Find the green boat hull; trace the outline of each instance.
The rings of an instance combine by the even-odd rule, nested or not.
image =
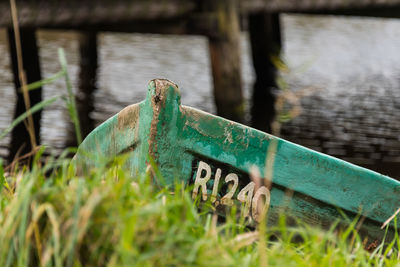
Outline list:
[[[306,148],[257,130],[180,104],[180,94],[177,86],[168,80],[153,80],[149,84],[147,97],[145,101],[127,107],[95,129],[79,147],[75,160],[84,169],[98,165],[106,158],[112,159],[116,155],[127,153],[127,165],[133,177],[147,171],[153,158],[162,177],[162,181],[155,179],[154,183],[164,185],[173,185],[177,180],[193,187],[192,194],[193,198],[198,196],[204,201],[210,201],[217,206],[229,206],[239,202],[243,207],[243,214],[253,222],[260,219],[260,207],[268,207],[268,223],[274,223],[283,211],[287,217],[299,219],[304,222],[328,227],[345,213],[350,219],[359,214],[364,220],[360,231],[374,239],[382,238],[384,231],[379,228],[400,207],[400,183],[391,178],[321,153]],[[394,225],[392,221],[389,231],[393,233]],[[261,184],[255,177],[262,177]]]

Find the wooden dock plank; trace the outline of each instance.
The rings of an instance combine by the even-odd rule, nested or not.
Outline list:
[[[145,0],[105,1],[55,1],[44,0],[40,1],[18,1],[17,6],[19,14],[20,27],[57,27],[66,28],[64,27],[76,28],[85,25],[92,25],[120,23],[135,20],[158,20],[176,18],[189,14],[195,10],[196,6],[195,1],[179,0]],[[11,21],[9,1],[0,1],[0,27],[8,27],[12,25]],[[90,10],[90,12],[81,12],[81,10]]]
[[[198,11],[202,1],[190,0],[124,0],[118,1],[98,0],[80,1],[74,0],[52,1],[48,0],[30,1],[17,1],[21,27],[29,27],[78,28],[84,25],[103,25],[135,21],[164,20],[190,17]],[[239,6],[242,14],[261,12],[284,13],[300,13],[333,14],[387,17],[399,17],[400,0],[298,0],[240,0]],[[5,0],[0,0],[0,27],[11,27],[11,22],[9,2]]]

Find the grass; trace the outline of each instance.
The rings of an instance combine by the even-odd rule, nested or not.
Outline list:
[[[384,247],[379,245],[371,253],[364,249],[365,245],[359,237],[349,240],[349,233],[354,233],[354,223],[345,231],[338,231],[334,226],[329,230],[322,230],[309,225],[287,226],[283,217],[277,226],[250,229],[241,224],[241,219],[228,213],[225,222],[218,222],[210,206],[204,205],[200,210],[191,198],[190,189],[178,184],[173,189],[157,188],[151,184],[148,174],[130,177],[128,172],[121,168],[124,159],[122,157],[115,161],[112,166],[99,166],[84,177],[75,175],[75,167],[65,158],[54,159],[48,158],[45,164],[40,163],[40,152],[31,170],[21,168],[11,173],[5,173],[1,165],[0,170],[0,180],[3,184],[0,196],[0,266],[201,266],[383,266],[398,266],[398,255],[393,248],[393,244],[400,242],[398,237]]]

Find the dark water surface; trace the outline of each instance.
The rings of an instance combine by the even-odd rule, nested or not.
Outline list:
[[[297,94],[296,100],[300,105],[302,113],[288,122],[281,125],[281,134],[284,138],[328,154],[339,157],[400,179],[400,20],[285,15],[282,20],[284,39],[283,56],[289,67],[289,72],[282,72],[282,77],[287,83],[286,87]],[[211,89],[212,83],[207,41],[205,37],[159,35],[101,33],[99,37],[100,64],[98,86],[95,96],[95,111],[92,116],[98,124],[128,105],[144,100],[148,80],[159,77],[171,79],[179,85],[182,93],[182,103],[215,113]],[[39,35],[42,76],[48,77],[60,70],[56,49],[63,47],[68,58],[70,75],[75,85],[78,71],[78,62],[76,32],[40,31]],[[0,111],[0,131],[10,125],[15,100],[5,30],[0,30]],[[45,110],[42,122],[42,141],[56,152],[63,147],[67,134],[66,112],[64,103],[60,101]],[[250,58],[248,35],[242,34],[242,61],[243,85],[246,98],[250,97],[254,76]],[[44,88],[44,98],[66,93],[64,82],[60,80]],[[0,141],[0,156],[6,156],[9,136]]]

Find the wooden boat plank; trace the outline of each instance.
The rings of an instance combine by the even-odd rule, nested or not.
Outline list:
[[[264,189],[264,197],[270,206],[269,220],[273,221],[282,210],[306,222],[328,224],[340,216],[338,208],[353,217],[357,214],[365,215],[368,234],[376,237],[381,233],[379,226],[399,208],[400,198],[400,183],[394,179],[315,151],[231,121],[180,104],[180,94],[177,86],[168,80],[154,80],[150,83],[146,100],[138,104],[129,106],[97,128],[87,137],[80,147],[76,159],[88,166],[94,166],[104,157],[108,158],[123,153],[129,153],[127,164],[133,176],[145,171],[149,165],[149,156],[155,160],[164,179],[155,183],[166,185],[171,185],[177,180],[193,186],[193,195],[202,194],[203,200],[215,197],[213,201],[230,203],[232,199],[241,199],[247,209],[256,206],[253,201],[257,193],[249,177],[250,169],[257,169],[262,177],[272,183],[272,188]],[[238,187],[230,198],[224,198],[229,191],[228,183]],[[290,200],[284,195],[288,192],[293,192]],[[91,159],[83,155],[92,154]],[[247,212],[253,217],[253,210]]]

